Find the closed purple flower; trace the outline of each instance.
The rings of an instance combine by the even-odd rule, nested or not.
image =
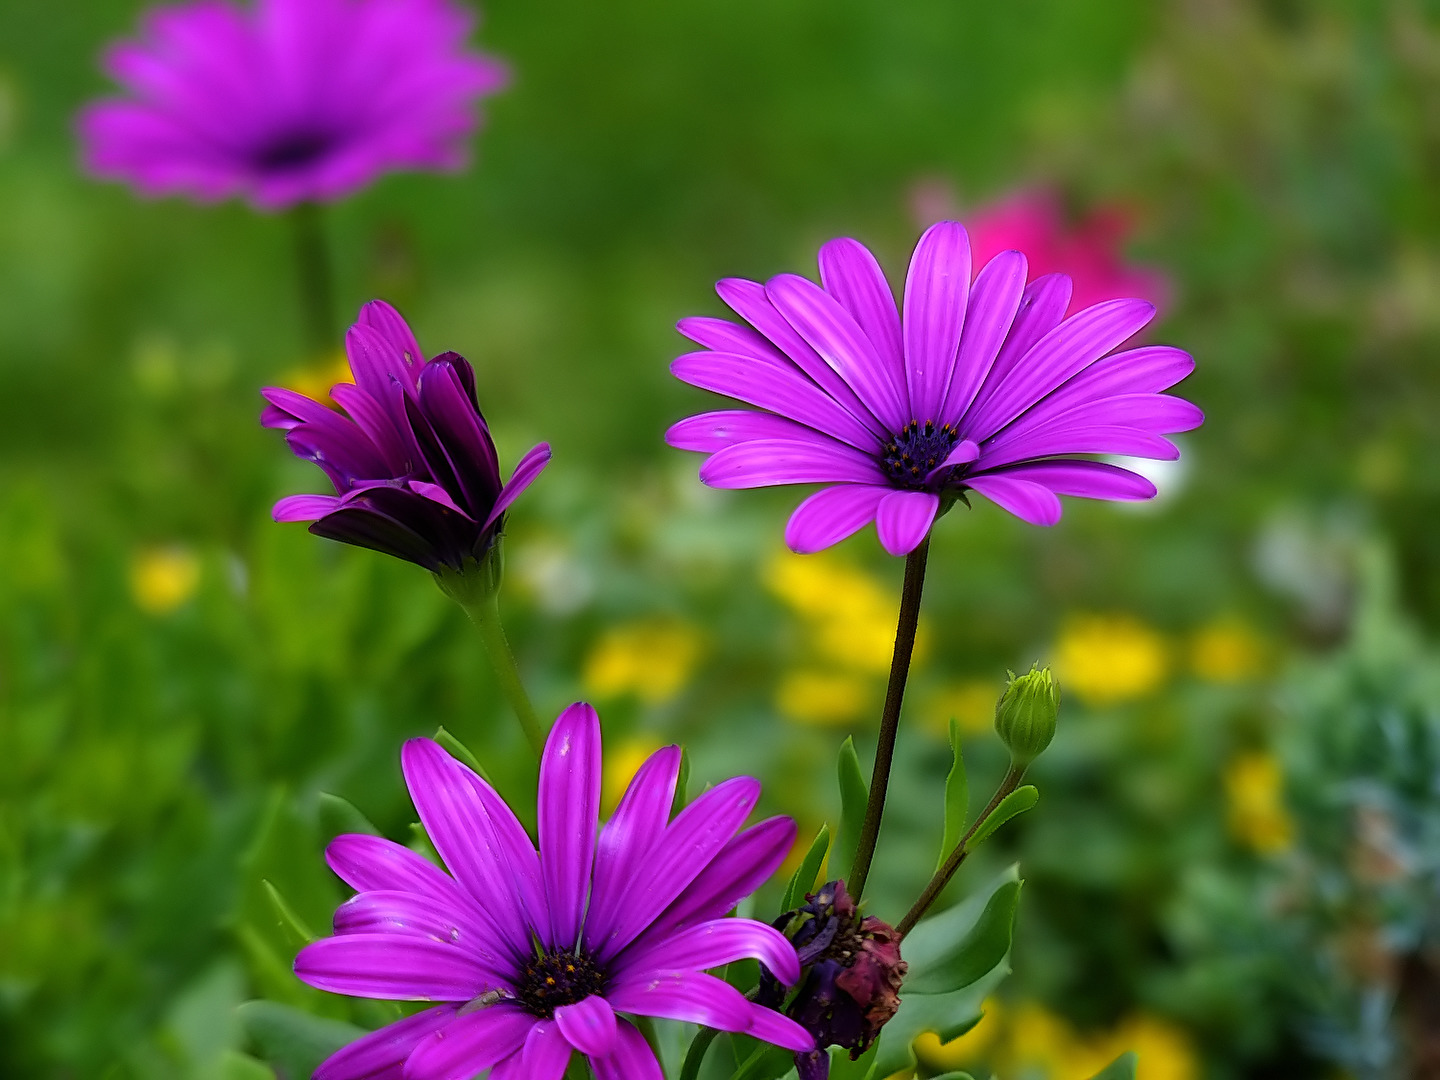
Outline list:
[[[660,749],[640,768],[609,822],[596,834],[601,781],[601,725],[592,707],[576,703],[559,716],[543,753],[539,790],[539,854],[515,816],[488,784],[428,739],[411,740],[401,754],[406,781],[425,830],[450,871],[448,875],[409,849],[372,835],[344,835],[332,842],[326,860],[359,893],[336,911],[333,937],[309,944],[296,958],[295,973],[311,986],[352,996],[442,1003],[360,1039],[328,1059],[315,1073],[316,1080],[465,1080],[489,1070],[491,1080],[559,1080],[574,1050],[586,1056],[599,1080],[664,1080],[658,1061],[640,1032],[616,1012],[686,1021],[745,1034],[797,1051],[810,1049],[812,1039],[796,1022],[752,1002],[706,969],[753,957],[787,981],[801,973],[795,949],[779,932],[761,922],[724,916],[775,872],[795,838],[793,821],[775,817],[737,833],[759,797],[759,781],[739,777],[710,788],[671,820],[681,752],[673,746]]]
[[[709,486],[733,488],[816,483],[829,485],[802,502],[789,521],[785,539],[802,554],[828,548],[874,520],[881,543],[890,554],[906,555],[924,541],[937,514],[973,490],[1029,523],[1051,526],[1061,518],[1060,495],[1117,500],[1147,500],[1156,490],[1144,477],[1084,455],[1119,454],[1173,460],[1179,451],[1164,435],[1194,428],[1204,417],[1190,402],[1161,393],[1193,371],[1193,360],[1182,350],[1154,345],[1111,354],[1152,319],[1155,307],[1143,299],[1110,300],[1064,318],[1071,294],[1071,279],[1057,272],[1027,282],[1027,260],[1019,251],[1001,252],[972,278],[969,240],[959,222],[940,222],[927,230],[914,251],[905,285],[902,317],[875,257],[848,237],[829,241],[819,251],[821,286],[790,273],[764,283],[727,278],[716,289],[748,326],[713,318],[684,318],[679,331],[705,348],[675,359],[670,370],[684,381],[759,408],[706,413],[675,424],[666,435],[671,446],[710,454],[699,475]]]
[[[391,170],[447,170],[462,167],[477,119],[476,99],[503,87],[508,71],[499,61],[465,48],[474,17],[453,0],[259,0],[252,9],[223,0],[198,1],[148,12],[139,40],[114,43],[106,53],[105,68],[127,94],[87,106],[78,120],[86,165],[97,176],[128,182],[146,196],[181,194],[206,203],[240,195],[261,210],[277,210],[302,202],[337,200]]]
[[[346,337],[346,349],[355,382],[335,385],[330,394],[343,413],[294,391],[272,387],[261,391],[268,404],[261,423],[284,431],[293,453],[320,466],[333,485],[335,495],[291,495],[277,502],[272,513],[277,522],[309,521],[314,534],[390,554],[438,573],[468,574],[487,561],[511,504],[538,476],[550,458],[550,445],[541,442],[522,457],[507,484],[501,484],[497,453],[478,403],[474,371],[464,358],[451,352],[426,360],[407,324],[391,305],[375,300],[365,305]]]

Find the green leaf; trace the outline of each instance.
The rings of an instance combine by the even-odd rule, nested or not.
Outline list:
[[[1012,818],[1034,807],[1038,801],[1039,795],[1038,790],[1032,785],[1025,785],[1013,791],[1002,800],[991,813],[980,825],[966,846],[967,852],[975,850],[1002,825]]]
[[[939,856],[936,866],[937,870],[942,866],[962,838],[967,821],[969,793],[967,772],[963,761],[960,725],[954,717],[949,720],[949,737],[953,755],[953,763],[946,780],[944,798],[944,832]]]
[[[880,1044],[876,1041],[855,1061],[850,1060],[848,1051],[837,1048],[831,1048],[830,1080],[872,1080],[876,1075],[876,1062]]]
[[[363,1029],[340,1021],[322,1018],[273,1001],[251,1001],[238,1006],[238,1012],[244,1030],[263,1058],[288,1077],[308,1077],[328,1057],[342,1047],[367,1034]]]
[[[948,953],[932,958],[906,981],[906,988],[910,993],[943,994],[968,986],[977,981],[1003,961],[1011,947],[1014,923],[1022,882],[1016,880],[1005,882],[991,895],[978,919],[964,938]]]
[[[681,750],[681,758],[678,772],[676,788],[671,810],[672,816],[677,814],[684,809],[688,801],[687,795],[691,766],[687,748],[682,745]]]
[[[279,925],[294,945],[304,945],[316,940],[317,936],[289,905],[276,887],[269,880],[263,879],[261,883],[279,920]]]
[[[349,801],[338,795],[321,791],[317,797],[319,823],[322,835],[330,839],[343,834],[358,833],[381,836],[380,830],[359,810]]]
[[[776,1080],[794,1069],[794,1056],[792,1052],[767,1044],[760,1044],[754,1048],[732,1074],[731,1080]]]
[[[781,907],[781,911],[792,911],[804,902],[805,897],[814,887],[829,847],[829,825],[822,825],[811,845],[788,885]]]
[[[433,739],[449,752],[453,756],[466,765],[489,783],[493,783],[476,756],[455,736],[444,727],[440,725]]]
[[[847,737],[841,747],[838,760],[838,778],[841,800],[841,820],[837,842],[833,850],[834,858],[829,865],[827,876],[832,879],[847,875],[854,860],[863,826],[868,798],[868,786],[864,778],[852,737]]]
[[[1137,1055],[1132,1050],[1123,1054],[1097,1074],[1092,1080],[1134,1080],[1138,1062]]]
[[[219,1080],[276,1080],[276,1074],[272,1068],[257,1059],[233,1050],[224,1051],[219,1060]]]

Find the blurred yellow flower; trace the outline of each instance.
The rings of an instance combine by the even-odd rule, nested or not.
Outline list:
[[[783,551],[770,560],[762,576],[767,587],[805,621],[820,656],[845,668],[881,675],[889,672],[898,615],[898,594],[892,596],[874,577],[831,553],[802,556]],[[924,647],[925,629],[923,622],[917,637],[916,651],[919,655]]]
[[[1040,1076],[1048,1080],[1088,1080],[1127,1050],[1137,1054],[1137,1080],[1194,1080],[1199,1075],[1198,1058],[1192,1041],[1183,1029],[1162,1019],[1142,1013],[1127,1018],[1110,1031],[1078,1032],[1069,1022],[1038,1004],[1028,1003],[1016,1008],[1007,1025],[999,1055],[1009,1072]]]
[[[1283,774],[1280,764],[1274,755],[1264,752],[1248,752],[1233,759],[1224,772],[1224,782],[1227,796],[1229,829],[1235,838],[1259,854],[1273,854],[1289,849],[1293,840],[1293,823],[1283,803]]]
[[[583,665],[582,680],[587,694],[597,698],[610,698],[632,693],[649,705],[660,705],[672,700],[688,682],[701,651],[701,635],[696,627],[676,619],[659,618],[638,620],[610,627],[592,648]]]
[[[1107,1062],[1128,1050],[1137,1053],[1136,1080],[1196,1080],[1200,1073],[1196,1049],[1192,1040],[1182,1028],[1160,1018],[1139,1013],[1124,1021],[1112,1037]]]
[[[278,380],[280,386],[321,402],[326,402],[331,389],[335,384],[353,382],[353,377],[346,354],[341,349],[324,361],[306,367],[292,369],[284,373]]]
[[[1234,618],[1223,618],[1213,621],[1196,632],[1190,646],[1191,667],[1200,678],[1217,683],[1236,683],[1252,678],[1262,670],[1264,659],[1264,642],[1244,623]]]
[[[863,716],[871,705],[874,685],[872,680],[825,670],[799,669],[785,674],[776,692],[776,707],[782,715],[802,723],[823,726],[843,726]]]
[[[604,761],[602,784],[602,813],[607,816],[613,812],[626,788],[644,762],[663,744],[654,737],[630,736],[607,748]]]
[[[200,561],[192,550],[180,545],[147,548],[134,555],[129,567],[129,583],[134,602],[144,611],[153,615],[164,615],[178,609],[194,595],[200,580]]]
[[[916,1059],[929,1069],[940,1071],[953,1071],[979,1063],[1001,1035],[1004,1019],[1002,1006],[998,999],[990,998],[985,1001],[982,1019],[968,1032],[947,1042],[943,1042],[935,1032],[924,1032],[912,1043]]]
[[[981,679],[971,679],[938,688],[926,699],[924,707],[924,723],[938,734],[948,738],[950,718],[956,719],[963,733],[970,735],[983,734],[993,729],[997,701],[1004,691],[1004,683]]]
[[[1094,705],[1114,704],[1144,697],[1158,688],[1165,679],[1169,667],[1168,649],[1162,636],[1150,626],[1129,614],[1074,616],[1065,622],[1057,645],[1055,667],[1062,690]]]

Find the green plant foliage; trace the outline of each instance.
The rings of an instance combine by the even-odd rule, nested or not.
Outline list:
[[[835,857],[830,862],[827,874],[831,879],[847,875],[853,862],[864,823],[869,792],[852,739],[848,737],[842,744],[838,758],[838,780],[841,804],[839,829],[833,851]]]
[[[944,797],[944,828],[940,850],[936,865],[937,869],[944,864],[963,836],[967,823],[969,792],[968,777],[963,760],[961,730],[958,721],[952,717],[949,722],[949,740],[954,762],[945,780]]]
[[[794,910],[805,902],[805,898],[815,887],[819,873],[824,863],[829,846],[829,825],[822,825],[820,829],[788,885],[780,906],[782,911]]]
[[[1034,807],[1040,799],[1038,789],[1032,785],[1023,785],[1006,795],[995,808],[983,821],[967,843],[966,851],[974,851],[1008,821]]]
[[[1126,1052],[1096,1075],[1092,1080],[1135,1080],[1138,1061],[1135,1052]]]

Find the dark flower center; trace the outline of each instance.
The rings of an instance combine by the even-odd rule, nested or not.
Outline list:
[[[331,134],[315,130],[302,129],[279,133],[258,147],[254,155],[255,162],[261,169],[279,171],[302,168],[317,160],[330,150],[335,140]]]
[[[937,428],[931,420],[923,423],[912,421],[884,445],[880,462],[881,468],[892,482],[910,489],[924,489],[929,472],[943,463],[958,438],[958,434],[950,424],[944,424]]]
[[[592,995],[603,994],[605,987],[604,973],[584,953],[562,952],[539,955],[526,967],[520,982],[518,997],[522,1005],[535,1016],[546,1019],[552,1018],[556,1008],[577,1003]]]

